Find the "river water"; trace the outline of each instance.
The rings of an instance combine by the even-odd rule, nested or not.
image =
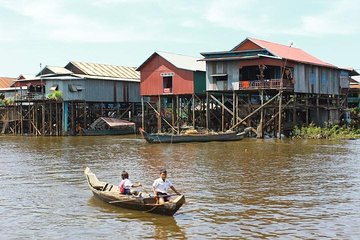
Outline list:
[[[237,142],[221,142],[182,144],[166,144],[150,145],[139,136],[80,137],[28,137],[0,136],[1,155],[0,160],[0,239],[126,239],[320,239],[359,239],[360,233],[360,140],[339,141],[309,140],[305,141],[245,139]],[[134,182],[140,181],[146,190],[150,190],[153,180],[158,177],[158,170],[162,167],[168,168],[168,176],[176,188],[186,196],[187,202],[174,217],[168,217],[116,208],[94,198],[88,188],[83,171],[87,165],[102,180],[118,184],[120,172],[126,168]]]

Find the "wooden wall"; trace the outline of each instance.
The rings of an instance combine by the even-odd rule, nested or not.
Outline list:
[[[95,79],[68,79],[66,80],[56,79],[53,80],[46,80],[46,95],[51,93],[50,88],[55,85],[58,85],[58,90],[62,91],[64,101],[75,101],[98,102],[140,102],[140,82],[120,81],[115,81]],[[82,90],[76,91],[71,91],[69,85],[72,85],[77,88]]]
[[[143,96],[166,95],[168,94],[163,92],[163,77],[160,75],[163,73],[174,73],[172,86],[173,86],[171,94],[179,95],[184,94],[194,94],[194,76],[193,71],[180,69],[176,67],[163,58],[158,55],[154,55],[154,57],[148,61],[144,67],[140,70],[141,75],[140,94]]]
[[[300,93],[307,93],[336,95],[340,94],[340,74],[346,78],[346,72],[339,70],[330,68],[326,68],[319,66],[308,65],[302,64],[297,64],[294,69],[295,87],[294,91]],[[343,84],[343,87],[346,87],[346,84]]]

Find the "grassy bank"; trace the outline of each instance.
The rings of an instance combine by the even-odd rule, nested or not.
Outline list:
[[[323,128],[316,126],[313,124],[308,125],[310,126],[304,127],[295,127],[292,133],[292,137],[294,138],[307,139],[356,139],[360,138],[360,129],[351,128],[351,127],[335,125],[323,127]]]

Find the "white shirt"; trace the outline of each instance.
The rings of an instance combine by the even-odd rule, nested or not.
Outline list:
[[[124,189],[130,189],[133,184],[132,183],[129,179],[125,179],[120,182],[119,186],[121,186],[122,182],[124,182]]]
[[[172,183],[168,180],[166,178],[164,182],[162,178],[159,178],[155,180],[152,186],[154,187],[157,192],[165,193],[166,194],[168,189],[172,186]]]

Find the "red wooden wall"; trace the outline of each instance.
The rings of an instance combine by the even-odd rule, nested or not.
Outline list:
[[[236,49],[233,50],[236,51],[248,50],[252,50],[263,49],[254,43],[248,40],[245,41],[245,42]]]
[[[140,93],[142,96],[161,95],[169,95],[169,93],[163,93],[163,78],[160,73],[174,73],[172,85],[172,94],[176,95],[183,94],[193,94],[194,90],[194,76],[193,71],[180,69],[176,67],[166,60],[157,54],[153,54],[155,55],[147,62],[143,66],[140,71],[141,80],[140,85]]]

